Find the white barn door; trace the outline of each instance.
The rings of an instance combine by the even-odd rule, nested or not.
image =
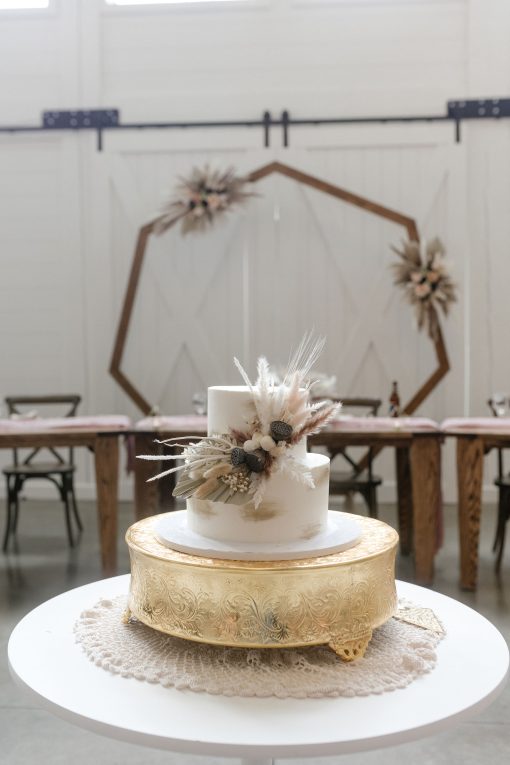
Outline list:
[[[393,378],[399,380],[402,398],[408,400],[435,366],[433,347],[424,334],[417,334],[412,313],[392,284],[390,243],[397,244],[405,234],[403,228],[279,175],[272,175],[253,186],[258,195],[205,234],[182,236],[177,228],[150,240],[122,367],[144,395],[164,412],[189,412],[192,394],[212,384],[238,381],[230,359],[237,354],[253,369],[256,357],[263,352],[277,365],[285,362],[289,349],[311,328],[329,338],[321,369],[337,376],[339,392],[348,395],[376,395],[386,398]],[[415,218],[422,238],[438,235],[445,241],[458,283],[462,283],[461,261],[464,200],[462,147],[454,146],[449,128],[440,127],[433,143],[430,129],[389,129],[374,145],[370,131],[292,131],[293,149],[260,151],[255,145],[261,136],[239,131],[234,137],[207,135],[144,134],[108,137],[105,155],[101,160],[109,175],[109,217],[115,315],[119,314],[138,228],[156,212],[162,200],[171,193],[178,177],[207,162],[233,166],[246,173],[274,158]],[[463,360],[460,306],[456,307],[444,330],[457,383],[455,400],[458,409]],[[421,407],[430,416],[443,417],[447,384]]]

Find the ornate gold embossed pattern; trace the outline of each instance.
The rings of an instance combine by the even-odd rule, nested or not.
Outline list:
[[[223,569],[228,568],[270,569],[281,568],[286,569],[305,568],[349,564],[356,560],[379,554],[382,550],[394,547],[398,540],[398,534],[392,527],[375,519],[356,516],[356,520],[361,527],[362,537],[359,543],[345,551],[325,556],[291,561],[250,562],[229,560],[222,560],[193,556],[173,550],[161,544],[154,535],[153,528],[154,524],[165,516],[160,514],[146,518],[132,525],[127,531],[126,541],[130,549],[140,551],[147,555],[184,564]],[[351,514],[341,514],[349,518],[354,518]]]
[[[390,618],[396,610],[394,563],[398,535],[391,527],[373,519],[359,518],[363,533],[360,543],[349,550],[337,554],[304,560],[271,562],[225,561],[188,555],[171,550],[158,542],[152,533],[153,517],[138,522],[129,529],[126,537],[130,550],[132,572],[129,605],[132,613],[144,623],[160,631],[188,639],[215,644],[250,647],[277,647],[332,643],[337,648],[355,641],[361,645],[370,638],[372,630]]]

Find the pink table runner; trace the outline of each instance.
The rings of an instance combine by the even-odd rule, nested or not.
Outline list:
[[[119,429],[128,429],[131,425],[131,421],[129,417],[121,415],[99,415],[95,416],[66,417],[52,418],[42,418],[38,417],[31,419],[0,419],[0,433],[10,433],[37,432],[50,430],[73,429]]]
[[[416,417],[400,417],[396,418],[386,417],[359,417],[347,415],[338,417],[327,426],[336,430],[382,431],[386,431],[391,432],[397,430],[420,431],[435,431],[439,430],[439,425],[431,419]]]
[[[186,414],[188,415],[146,417],[138,421],[135,425],[135,430],[162,431],[181,431],[184,433],[188,430],[192,432],[207,432],[207,415],[200,415]]]
[[[439,430],[439,425],[432,419],[416,417],[401,417],[397,418],[383,417],[359,417],[348,415],[337,418],[329,424],[327,428],[366,431],[392,431],[400,429],[414,431],[434,431]],[[135,425],[135,430],[161,431],[207,432],[207,415],[188,415],[147,417],[138,421]]]
[[[440,427],[443,432],[447,432],[452,430],[481,431],[485,431],[510,432],[510,417],[467,417],[465,418],[449,418],[443,421]]]

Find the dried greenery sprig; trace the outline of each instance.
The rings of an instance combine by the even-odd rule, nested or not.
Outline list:
[[[252,192],[247,190],[248,179],[237,175],[234,167],[223,171],[206,166],[202,168],[194,168],[188,178],[181,178],[174,197],[163,207],[159,216],[155,221],[153,229],[156,234],[162,234],[180,220],[182,234],[190,232],[204,231],[232,206],[245,203],[248,198],[256,195]]]
[[[422,255],[419,242],[413,241],[402,242],[401,249],[392,246],[393,251],[399,256],[400,262],[391,265],[394,276],[394,283],[404,289],[407,300],[414,307],[419,330],[426,326],[429,335],[434,341],[437,337],[439,328],[438,307],[447,316],[451,305],[456,299],[456,286],[452,280],[444,261],[445,249],[440,239],[436,238],[429,242],[426,246],[424,255]]]
[[[176,444],[177,438],[159,443],[182,447],[182,453],[169,455],[141,455],[140,459],[159,460],[184,460],[183,464],[173,467],[158,474],[151,481],[172,473],[180,473],[173,495],[179,497],[201,499],[226,503],[244,504],[251,500],[256,508],[263,499],[268,479],[273,473],[281,472],[310,488],[314,488],[313,477],[306,464],[295,457],[292,448],[308,435],[317,432],[333,418],[339,409],[340,404],[328,402],[309,404],[310,372],[324,345],[324,339],[314,340],[311,335],[306,335],[291,360],[281,383],[276,383],[265,358],[258,359],[258,379],[254,385],[238,360],[234,361],[251,393],[253,410],[244,430],[231,429],[228,434],[219,434],[185,444]]]

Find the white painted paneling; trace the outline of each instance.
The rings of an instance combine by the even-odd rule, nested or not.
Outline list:
[[[96,153],[94,135],[0,135],[0,392],[76,390],[84,395],[83,413],[137,412],[108,375],[109,360],[138,227],[156,211],[163,196],[192,165],[212,160],[248,171],[276,158],[414,217],[424,238],[440,234],[447,246],[461,298],[444,328],[453,371],[420,411],[437,419],[461,413],[485,414],[487,395],[494,390],[510,390],[510,362],[505,351],[509,320],[505,286],[508,280],[510,127],[506,122],[463,125],[463,144],[454,145],[452,125],[363,126],[291,129],[291,149],[281,148],[281,130],[272,128],[272,148],[262,149],[262,130],[106,133],[104,153]],[[61,0],[49,14],[0,17],[0,124],[38,123],[42,109],[103,106],[119,107],[124,120],[253,118],[267,108],[278,114],[286,107],[296,116],[443,113],[448,97],[502,95],[510,91],[510,6],[506,0],[448,0],[444,2],[308,3],[273,0],[244,8],[106,10],[102,0]],[[235,382],[230,357],[237,352],[249,366],[260,351],[280,361],[290,345],[310,325],[329,335],[322,366],[337,375],[341,392],[387,396],[392,377],[399,379],[403,399],[409,396],[435,365],[429,342],[414,331],[411,312],[391,286],[389,243],[399,241],[398,227],[275,176],[260,183],[261,196],[208,236],[181,238],[176,230],[150,243],[124,366],[150,398],[169,411],[187,411],[192,393],[212,382]],[[78,483],[82,496],[93,492],[90,458],[82,453]],[[452,447],[445,456],[445,496],[455,496]],[[392,481],[392,456],[384,455],[378,468]],[[131,485],[123,479],[122,491],[127,497]]]
[[[278,110],[287,107],[297,114],[389,113],[396,108],[413,113],[441,109],[448,96],[465,88],[466,3],[427,4],[383,3],[381,7],[352,4],[333,7],[290,7],[284,2],[270,2],[267,7],[219,13],[212,10],[151,14],[110,13],[104,17],[103,92],[107,100],[120,105],[130,119],[143,119],[147,109],[158,118],[182,118],[237,114],[250,116],[267,108]]]

